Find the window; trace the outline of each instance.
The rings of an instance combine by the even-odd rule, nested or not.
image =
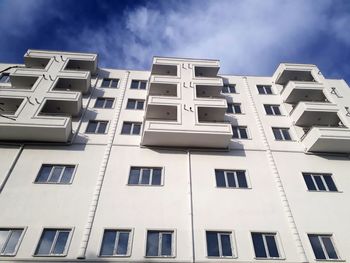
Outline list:
[[[234,253],[232,243],[232,237],[231,239],[232,232],[224,232],[206,231],[207,249],[207,253],[208,257],[233,257]]]
[[[144,100],[130,99],[128,99],[126,109],[141,110],[143,110],[144,106]]]
[[[281,141],[290,141],[291,139],[291,137],[289,133],[289,128],[272,128],[275,139]]]
[[[281,115],[281,112],[279,108],[279,105],[264,105],[265,111],[267,115]]]
[[[135,122],[124,122],[122,128],[121,134],[132,135],[139,135],[141,130],[141,123]]]
[[[332,235],[327,235],[309,234],[308,237],[310,241],[316,259],[321,259],[328,260],[339,259],[339,258],[332,240]]]
[[[62,184],[70,184],[72,181],[73,175],[75,170],[75,166],[73,165],[59,165],[46,164],[42,165],[38,175],[35,181],[35,183],[43,183]]]
[[[174,232],[172,231],[159,231],[149,230],[151,231],[147,231],[147,238],[146,253],[146,257],[170,257],[174,256],[173,246],[174,240]]]
[[[141,89],[145,90],[146,88],[147,81],[146,83],[146,81],[138,80],[132,80],[130,88],[133,89]]]
[[[232,126],[233,134],[232,138],[237,139],[248,139],[247,127],[241,126]]]
[[[96,108],[112,108],[114,103],[114,98],[104,98],[100,97],[102,98],[97,98],[97,99],[94,106]]]
[[[251,233],[252,237],[255,254],[256,258],[280,258],[281,256],[279,251],[278,248],[276,240],[276,233]]]
[[[131,237],[131,230],[115,230],[109,229],[104,231],[104,233],[100,252],[100,256],[129,256],[131,251],[131,247],[130,249],[131,243],[130,241]]]
[[[0,229],[0,256],[12,256],[16,254],[24,229]]]
[[[222,93],[227,93],[225,94],[232,93],[236,93],[236,85],[232,84],[224,84],[222,89]]]
[[[259,94],[272,94],[272,90],[271,86],[267,85],[257,85],[257,87]]]
[[[59,256],[66,255],[67,251],[68,245],[67,246],[71,233],[71,229],[44,229],[42,234],[40,238],[40,240],[35,252],[35,255],[40,256]]]
[[[1,74],[0,75],[0,83],[9,83],[10,81],[10,77],[9,73],[3,73]]]
[[[102,82],[102,87],[107,88],[118,88],[119,79],[105,78],[104,78]]]
[[[248,185],[246,177],[246,171],[242,170],[224,170],[216,169],[215,171],[216,183],[217,187],[234,188],[248,188]]]
[[[102,121],[90,120],[87,127],[86,132],[87,133],[103,134],[106,133],[107,125],[108,125],[108,121]]]
[[[332,178],[332,174],[309,173],[303,173],[304,180],[307,186],[308,190],[313,191],[327,191],[336,192],[338,191],[336,186]]]
[[[129,177],[128,184],[131,185],[161,185],[162,183],[162,168],[158,168],[140,167],[131,167]]]
[[[242,113],[241,108],[241,104],[239,103],[228,103],[228,107],[226,112],[229,113],[237,114],[241,114]]]

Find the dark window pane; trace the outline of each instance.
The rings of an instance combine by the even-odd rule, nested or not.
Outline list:
[[[95,103],[95,108],[102,108],[104,104],[104,99],[98,98]]]
[[[133,80],[132,79],[131,86],[130,88],[133,89],[138,89],[139,81]]]
[[[42,166],[40,170],[39,174],[36,180],[36,182],[47,182],[48,178],[52,168],[52,166],[48,166],[44,165],[46,166]]]
[[[134,124],[134,125],[133,129],[132,134],[136,135],[140,134],[141,126],[141,124]]]
[[[206,234],[207,244],[207,250],[208,256],[213,256],[218,257],[220,256],[219,251],[218,241],[217,234],[216,232],[208,232],[207,230]]]
[[[228,107],[226,112],[229,113],[233,113],[233,105],[232,104],[228,104]]]
[[[117,87],[118,85],[118,79],[112,79],[111,87]]]
[[[103,134],[101,133],[105,133],[107,126],[107,122],[100,122],[99,125],[97,132],[98,133]]]
[[[322,240],[327,253],[329,258],[332,259],[338,259],[338,256],[337,255],[334,247],[330,237],[322,237]]]
[[[267,256],[264,245],[262,234],[256,233],[252,233],[252,237],[254,248],[256,258],[257,257],[259,257],[266,258]]]
[[[9,230],[1,229],[0,230],[0,253],[1,251],[1,250],[4,246],[9,234]]]
[[[290,133],[289,135],[289,130],[287,129],[282,129],[283,137],[284,135],[284,140],[291,140]]]
[[[232,126],[233,135],[232,138],[239,138],[238,129],[238,127],[236,127]]]
[[[161,169],[153,169],[152,181],[152,185],[161,185]]]
[[[307,186],[308,190],[316,190],[316,187],[312,179],[311,175],[307,174],[303,174],[304,180]]]
[[[53,171],[49,180],[49,182],[55,182],[55,183],[59,182],[61,174],[63,170],[63,167],[61,166],[55,166],[53,169]]]
[[[327,175],[323,176],[323,177],[328,187],[329,191],[338,191],[331,176],[330,175]]]
[[[128,184],[138,184],[139,182],[140,173],[140,169],[138,168],[131,168],[129,178]]]
[[[148,231],[147,238],[146,255],[147,256],[158,256],[158,250],[159,232],[152,231]]]
[[[120,133],[125,134],[129,134],[131,133],[131,129],[132,125],[131,123],[123,123],[122,130],[122,132]]]
[[[161,255],[164,256],[171,256],[172,254],[172,234],[168,233],[164,233],[163,235],[162,233],[162,242]]]
[[[228,172],[226,173],[228,185],[230,187],[236,187],[235,178],[235,174],[232,172]]]
[[[240,133],[240,137],[243,139],[247,139],[248,137],[247,133],[246,128],[241,128],[239,129]]]
[[[59,234],[56,241],[55,246],[52,253],[55,254],[63,254],[65,249],[66,243],[68,239],[69,233],[68,231],[63,231],[65,232],[59,232]]]
[[[319,190],[324,191],[326,190],[325,186],[322,180],[321,176],[313,176],[317,186]]]
[[[264,105],[265,110],[267,115],[273,115],[273,113],[272,109],[270,105]]]
[[[97,126],[97,122],[93,121],[90,121],[88,124],[86,131],[86,132],[90,133],[94,133],[96,130]]]
[[[65,169],[62,178],[61,176],[61,181],[59,182],[64,183],[70,183],[72,178],[72,177],[75,167],[71,166],[67,166],[69,167],[65,167]]]
[[[103,237],[101,250],[100,254],[103,255],[113,255],[113,253],[116,237],[116,231],[112,230],[105,230]]]
[[[267,94],[272,94],[272,90],[270,86],[265,86],[266,95]]]
[[[221,234],[221,240],[222,252],[222,256],[232,256],[232,250],[230,236],[229,234]]]
[[[117,248],[117,255],[126,255],[128,250],[129,233],[127,232],[122,232],[119,234],[119,238]]]
[[[278,106],[273,106],[273,108],[276,116],[277,115],[281,115],[281,114],[280,110]]]
[[[309,239],[314,253],[317,260],[318,259],[326,259],[325,255],[323,251],[322,247],[317,235],[309,235]]]
[[[279,255],[276,243],[275,238],[274,236],[267,235],[266,237],[265,235],[268,250],[269,252],[270,257],[279,257]]]
[[[228,93],[228,86],[226,85],[224,85],[222,89],[222,93]]]
[[[232,93],[236,93],[235,85],[229,85],[229,92]]]
[[[234,112],[237,114],[241,114],[241,109],[240,105],[234,105]]]
[[[141,184],[149,184],[150,180],[150,169],[142,169],[142,173]]]
[[[129,99],[127,103],[127,109],[135,109],[136,101],[136,100]]]
[[[259,94],[265,94],[265,91],[263,87],[261,86],[257,86]]]
[[[37,247],[36,254],[41,255],[46,255],[50,253],[50,251],[53,241],[54,240],[56,231],[54,230],[44,230],[44,231],[39,242],[38,249]]]
[[[114,100],[112,99],[107,99],[105,104],[105,108],[112,108],[113,106],[113,104]]]
[[[283,140],[282,135],[281,137],[280,129],[276,128],[273,128],[273,130],[274,136],[276,140]]]
[[[110,81],[109,79],[104,79],[103,78],[102,87],[109,87]]]
[[[146,82],[141,82],[140,85],[140,89],[146,89]]]
[[[4,250],[3,251],[4,254],[14,254],[16,249],[16,247],[18,243],[22,233],[22,230],[13,230],[11,235],[8,241]],[[1,245],[0,248],[1,250]]]
[[[142,110],[144,106],[144,102],[142,101],[138,101],[137,104],[137,109]]]
[[[246,188],[248,187],[246,178],[245,173],[244,171],[237,171],[236,174],[237,174],[238,186],[241,188]]]
[[[224,171],[220,170],[215,170],[216,182],[217,187],[226,187],[225,178]]]

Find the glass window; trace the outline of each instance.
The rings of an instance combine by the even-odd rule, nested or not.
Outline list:
[[[308,236],[316,259],[325,260],[330,260],[339,259],[339,257],[336,250],[332,240],[332,235],[309,234]]]
[[[162,168],[139,167],[138,167],[131,167],[129,175],[128,185],[161,185],[162,181]]]
[[[63,184],[69,184],[72,182],[73,174],[74,174],[75,166],[73,165],[59,165],[45,164],[43,165],[42,165],[40,170],[36,178],[35,182],[38,183],[44,183]]]
[[[130,255],[130,244],[131,230],[114,230],[108,229],[110,230],[105,230],[104,233],[100,252],[100,256],[125,256]]]
[[[104,121],[90,120],[87,127],[86,132],[87,133],[103,134],[106,133],[108,122],[109,121]]]
[[[215,172],[216,181],[217,187],[236,188],[248,188],[248,185],[246,177],[246,171],[242,170],[224,170],[216,169]]]
[[[174,232],[172,231],[156,231],[152,230],[147,232],[147,236],[146,255],[148,257],[170,257],[174,255],[173,248],[173,240]]]
[[[233,135],[232,138],[237,139],[248,139],[247,127],[243,126],[232,126]]]
[[[326,191],[337,192],[338,190],[332,178],[332,174],[309,173],[303,173],[303,177],[306,184],[308,188],[308,190],[313,191]]]
[[[241,104],[239,103],[228,103],[228,107],[226,112],[228,113],[235,114],[240,114],[242,113],[241,108]]]
[[[273,115],[278,116],[276,115],[281,115],[281,112],[279,108],[279,105],[264,105],[265,111],[267,115]]]
[[[270,85],[257,85],[258,93],[261,94],[272,94],[272,89]]]
[[[278,249],[276,238],[276,233],[252,233],[252,239],[256,258],[280,258],[281,256]]]
[[[128,99],[126,108],[128,109],[139,110],[143,110],[144,106],[144,100],[130,99]]]
[[[10,77],[9,73],[3,73],[1,74],[0,75],[0,83],[9,83],[10,81]]]
[[[16,254],[19,244],[19,242],[22,236],[23,232],[24,229],[0,229],[0,256],[12,256]]]
[[[102,82],[102,85],[101,86],[105,88],[118,88],[119,79],[105,78],[104,78]]]
[[[285,141],[290,141],[291,139],[291,137],[289,133],[289,128],[272,128],[274,136],[276,140]]]
[[[124,122],[122,128],[121,134],[128,135],[139,135],[141,131],[141,123],[137,122]]]
[[[232,93],[236,93],[236,85],[232,84],[224,84],[222,89],[222,93],[227,94]]]
[[[233,257],[234,252],[233,251],[232,240],[231,236],[233,232],[224,232],[206,231],[207,249],[207,253],[208,257]]]
[[[96,108],[112,108],[114,103],[114,98],[97,98],[94,106]]]
[[[35,252],[35,255],[47,256],[51,256],[64,255],[67,253],[67,248],[68,240],[70,237],[71,230],[69,229],[44,229],[43,233],[42,234],[38,245]]]
[[[144,90],[146,89],[147,83],[146,81],[138,80],[132,80],[130,88],[133,89],[140,89]]]

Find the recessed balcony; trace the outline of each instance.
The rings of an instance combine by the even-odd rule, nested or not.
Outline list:
[[[216,78],[219,70],[219,65],[215,66],[195,66],[195,77],[213,78]]]
[[[159,64],[153,64],[151,72],[151,75],[169,76],[177,76],[177,65],[173,65]]]
[[[275,83],[278,84],[285,86],[289,81],[298,81],[311,82],[315,82],[315,80],[310,70],[284,70],[281,74],[277,79]]]
[[[350,130],[345,127],[313,127],[303,136],[302,141],[304,144],[306,152],[321,152],[344,153],[350,153]]]
[[[338,113],[339,109],[336,104],[327,103],[307,102],[300,102],[293,110],[290,115],[293,120],[295,125],[305,127],[316,126],[320,125],[321,126],[338,126],[341,121],[339,118]]]
[[[71,70],[84,71],[88,71],[92,73],[95,73],[97,69],[97,63],[96,59],[94,60],[86,60],[80,59],[82,60],[74,59],[69,59],[66,65],[65,70]]]
[[[155,105],[149,104],[147,107],[146,116],[146,120],[159,121],[177,121],[177,106],[163,105]]]
[[[149,95],[152,96],[165,96],[176,97],[178,88],[177,84],[159,83],[151,83],[150,86],[149,91]]]
[[[199,107],[197,108],[198,112],[198,121],[201,123],[205,123],[212,122],[210,123],[224,122],[225,113],[227,108],[221,107]]]
[[[290,81],[281,92],[281,95],[284,101],[284,102],[288,103],[295,104],[301,101],[308,101],[323,102],[327,101],[327,99],[323,91],[324,89],[324,85],[319,83],[300,82]]]
[[[56,100],[50,99],[46,100],[44,105],[40,113],[42,115],[51,115],[72,116],[78,116],[80,113],[82,106],[82,96],[79,92],[79,95],[76,100]]]
[[[208,85],[196,85],[196,97],[199,98],[223,98],[223,96],[221,94],[222,86],[217,85],[219,86],[212,85],[214,86]]]
[[[45,69],[47,65],[50,61],[50,58],[36,57],[24,56],[24,62],[26,67],[29,68],[41,69]]]
[[[90,85],[90,78],[80,78],[82,79],[74,78],[62,78],[62,77],[58,79],[53,89],[55,91],[75,91],[79,92],[86,93],[89,91]]]
[[[22,103],[24,99],[22,98],[18,98],[0,97],[0,114],[3,115],[15,115],[17,111]]]
[[[32,88],[38,79],[38,77],[31,76],[17,75],[10,74],[11,84],[11,89],[27,89],[27,90]]]

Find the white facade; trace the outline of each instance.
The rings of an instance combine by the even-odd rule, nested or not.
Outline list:
[[[136,71],[98,68],[96,54],[29,50],[25,55],[25,65],[0,64],[0,261],[17,262],[51,261],[188,262],[291,262],[346,261],[350,258],[350,180],[348,175],[350,146],[350,90],[344,80],[325,79],[315,65],[281,64],[272,77],[218,75],[220,64],[217,60],[154,57],[152,71]],[[157,237],[158,244],[152,243],[151,232]],[[128,234],[127,242],[123,241],[121,233]]]

